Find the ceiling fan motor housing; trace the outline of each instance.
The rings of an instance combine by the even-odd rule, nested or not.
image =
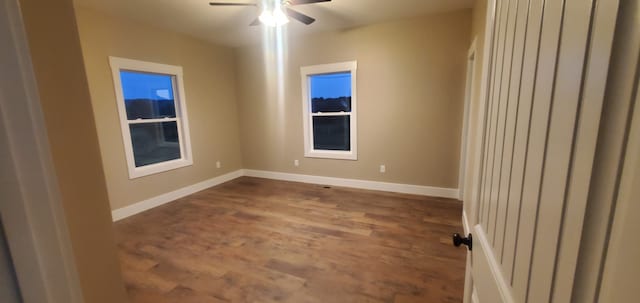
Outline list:
[[[281,16],[279,21],[275,20],[275,16],[283,13],[287,16],[292,18],[306,25],[312,24],[316,19],[290,8],[290,6],[309,4],[324,2],[329,2],[332,0],[280,0],[280,7],[276,7],[277,1],[279,0],[273,1],[264,0],[257,3],[222,2],[210,2],[210,6],[253,6],[262,8],[261,16],[255,20],[250,24],[251,26],[258,25],[262,22],[271,26],[278,26],[286,24],[289,21],[284,21]]]

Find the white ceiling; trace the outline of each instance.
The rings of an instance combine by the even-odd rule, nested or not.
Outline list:
[[[208,4],[209,0],[74,0],[76,5],[93,9],[108,14],[136,20],[143,23],[187,34],[213,43],[231,46],[240,46],[259,42],[261,35],[260,26],[248,26],[260,13],[257,7],[213,7]],[[351,28],[391,20],[472,7],[474,0],[334,0],[329,2],[295,6],[295,9],[317,19],[315,23],[308,26],[293,20],[287,26],[288,33],[293,36],[323,31]],[[262,0],[220,0],[226,2],[253,2]]]

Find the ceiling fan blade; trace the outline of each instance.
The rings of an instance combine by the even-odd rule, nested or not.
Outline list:
[[[325,2],[329,2],[332,0],[290,0],[289,3],[291,5],[300,5],[316,3]]]
[[[260,20],[257,18],[252,22],[251,21],[250,26],[256,26],[261,24]]]
[[[214,6],[257,6],[257,4],[255,3],[245,3],[227,2],[210,2],[209,5]]]
[[[287,7],[286,10],[287,15],[292,18],[297,20],[307,25],[309,25],[313,23],[316,19],[294,10]]]

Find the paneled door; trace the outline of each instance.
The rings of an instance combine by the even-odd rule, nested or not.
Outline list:
[[[472,258],[467,272],[471,277],[472,301],[483,303],[508,302],[529,303],[552,302],[570,302],[584,216],[595,153],[618,4],[617,0],[489,0],[488,7],[483,70],[484,76],[476,136],[476,174],[473,187],[473,199],[464,203],[474,203],[473,214],[465,214],[473,237]]]

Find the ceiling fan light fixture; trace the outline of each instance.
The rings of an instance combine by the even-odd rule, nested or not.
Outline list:
[[[272,10],[265,9],[259,17],[260,22],[266,25],[266,26],[275,27],[281,26],[287,24],[289,21],[288,17],[280,7],[277,7]]]

